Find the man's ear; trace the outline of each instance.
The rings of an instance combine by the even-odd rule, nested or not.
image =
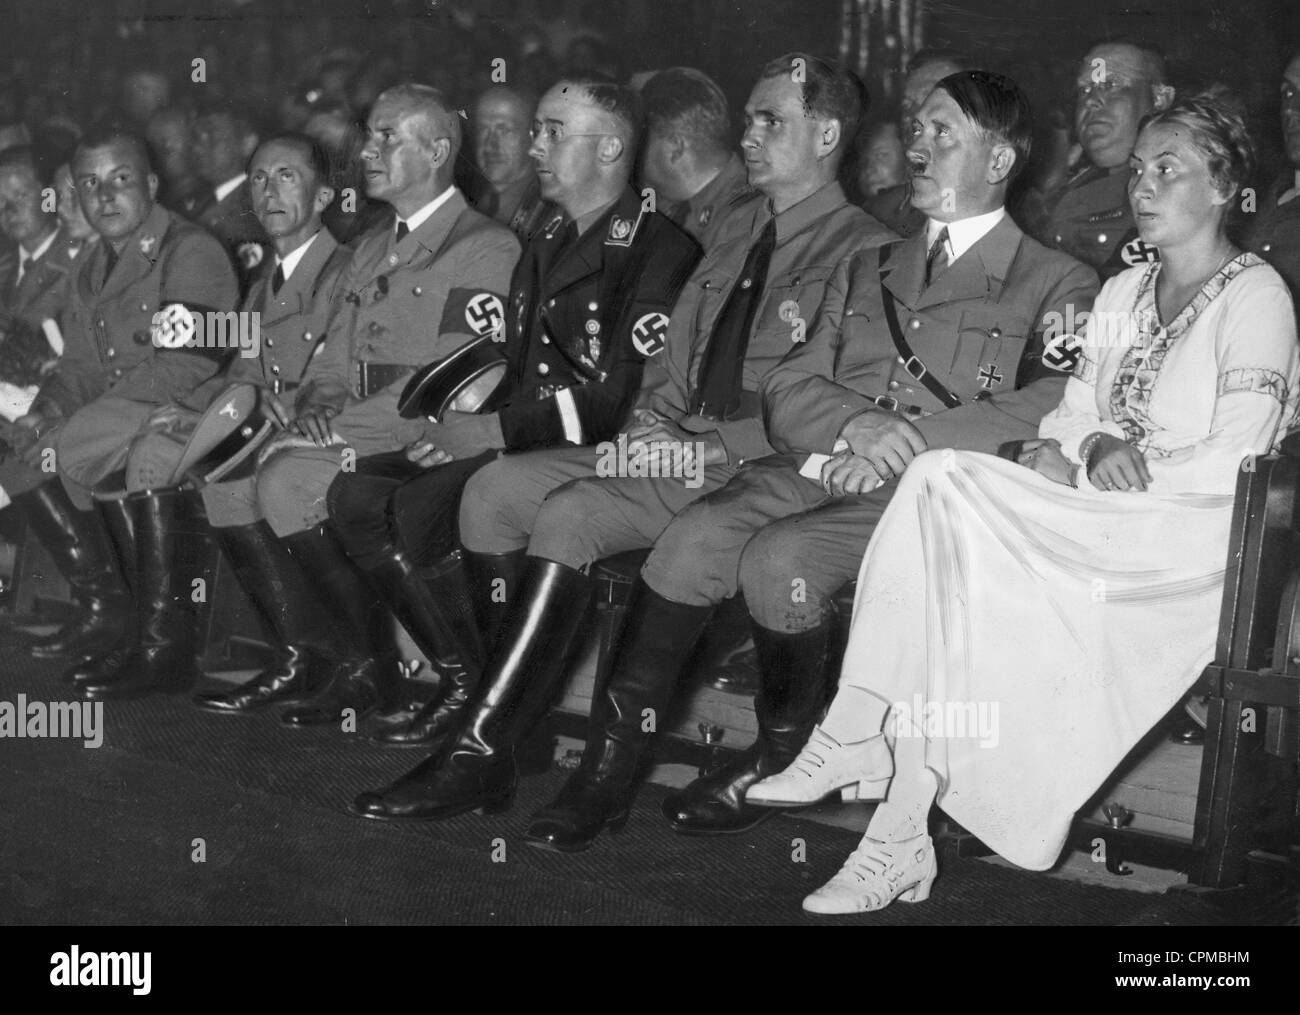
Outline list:
[[[602,137],[597,147],[597,155],[600,162],[607,165],[617,162],[622,156],[625,150],[625,141],[617,135],[607,135]]]
[[[666,138],[666,152],[669,163],[675,163],[681,159],[684,155],[686,150],[686,142],[684,137],[679,134],[674,134]]]
[[[994,185],[1005,182],[1014,168],[1017,157],[1015,150],[1011,145],[999,144],[992,148],[989,165],[988,182]]]
[[[1173,86],[1166,84],[1152,85],[1153,105],[1155,111],[1162,111],[1168,108],[1172,103],[1175,97],[1176,92]]]
[[[819,120],[817,140],[817,153],[819,157],[827,157],[838,148],[842,133],[842,125],[838,119],[828,119],[826,120]]]
[[[315,200],[316,210],[321,213],[332,204],[336,194],[334,187],[323,184],[317,188]]]
[[[156,200],[156,196],[159,188],[159,178],[157,174],[150,172],[147,177],[147,185],[151,201]]]
[[[451,139],[442,137],[435,140],[429,150],[434,158],[432,163],[435,168],[440,167],[448,163],[451,157]]]

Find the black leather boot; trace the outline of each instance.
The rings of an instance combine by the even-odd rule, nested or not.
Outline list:
[[[206,525],[198,495],[189,489],[173,488],[129,494],[125,501],[132,518],[136,549],[135,644],[115,668],[74,685],[82,696],[92,700],[139,697],[155,692],[187,692],[198,675],[196,652],[198,605],[192,600],[193,578],[202,576],[202,567],[196,549],[206,546]]]
[[[485,658],[460,555],[456,552],[429,568],[417,570],[401,550],[394,548],[384,564],[366,571],[367,577],[386,602],[428,660],[440,655],[456,664],[442,667],[438,692],[413,716],[406,714],[396,721],[378,723],[370,738],[386,745],[409,747],[426,746],[438,753],[459,728],[460,719],[477,686]]]
[[[673,691],[715,608],[681,604],[665,599],[639,579],[610,670],[610,679],[594,700],[586,746],[580,763],[555,800],[535,815],[526,834],[527,843],[565,853],[585,850],[603,829],[620,830],[626,821],[640,763],[653,731],[664,722]]]
[[[309,586],[305,573],[264,520],[250,525],[214,529],[215,536],[239,583],[275,639],[273,664],[240,686],[224,692],[195,695],[194,702],[205,710],[226,714],[247,714],[272,704],[302,700],[317,693],[330,678],[335,662],[327,647],[333,630]]]
[[[95,510],[99,513],[129,595],[127,616],[112,646],[98,653],[82,651],[63,675],[63,679],[75,686],[96,680],[117,671],[136,646],[136,634],[134,620],[134,603],[138,588],[137,555],[134,532],[134,522],[125,490],[113,487],[112,483],[106,483],[104,489],[95,492]]]
[[[457,736],[442,753],[434,754],[386,788],[359,794],[349,809],[362,816],[382,820],[436,820],[479,808],[490,813],[507,808],[512,800],[517,774],[513,753],[566,675],[570,650],[583,626],[592,593],[592,580],[586,575],[561,563],[528,557],[509,622],[483,672],[482,683],[467,711]]]
[[[333,663],[330,679],[312,699],[281,714],[281,722],[292,727],[340,724],[347,719],[355,720],[359,729],[360,721],[391,702],[398,691],[397,651],[388,628],[388,611],[378,602],[363,574],[354,566],[326,524],[284,537],[282,542],[305,573],[325,616],[331,616],[337,627],[328,652]]]
[[[461,549],[470,585],[474,610],[484,649],[489,653],[493,651],[510,614],[510,604],[514,598],[526,557],[526,551],[522,549],[503,553],[482,553]]]
[[[761,680],[754,707],[759,729],[754,743],[743,753],[664,800],[662,812],[676,832],[689,835],[721,835],[745,832],[779,811],[745,804],[745,792],[752,783],[786,769],[804,746],[823,709],[827,676],[825,662],[832,625],[828,622],[809,631],[794,633],[777,632],[752,624]]]
[[[55,478],[18,497],[24,517],[71,586],[72,593],[80,608],[79,616],[56,631],[33,642],[29,650],[35,658],[51,658],[68,655],[78,659],[105,651],[117,640],[130,615],[130,603],[102,522],[95,511],[80,511],[72,504],[61,482]]]

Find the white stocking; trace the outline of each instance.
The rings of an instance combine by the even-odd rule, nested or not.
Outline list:
[[[929,813],[937,792],[937,780],[933,771],[925,765],[926,738],[922,736],[901,736],[896,741],[894,749],[895,772],[889,788],[887,800],[879,804],[867,828],[867,835],[883,842],[898,842],[923,834],[927,831]]]
[[[864,688],[849,684],[841,684],[826,717],[820,725],[826,733],[841,743],[847,744],[859,742],[879,734],[883,730],[885,719],[891,706],[887,700]]]

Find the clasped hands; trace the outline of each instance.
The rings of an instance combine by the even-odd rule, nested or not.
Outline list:
[[[638,408],[633,411],[631,422],[622,435],[626,440],[628,455],[642,455],[651,475],[669,475],[676,464],[684,462],[684,467],[722,465],[728,463],[728,453],[725,445],[716,432],[698,433],[687,430],[672,419],[652,409]],[[656,462],[659,471],[655,472],[653,467]]]
[[[900,476],[915,457],[927,450],[926,441],[918,429],[902,415],[888,410],[880,409],[863,412],[846,422],[840,431],[840,439],[848,445],[824,463],[821,474],[821,484],[831,496],[841,496],[868,493],[884,483]]]
[[[423,435],[406,446],[405,453],[407,460],[423,468],[431,468],[451,461],[472,458],[487,451],[505,447],[505,442],[499,415],[495,413],[478,414],[447,410],[441,422],[428,421]]]
[[[1109,434],[1104,434],[1096,439],[1084,467],[1088,479],[1097,490],[1118,492],[1145,492],[1152,480],[1144,456],[1130,444]],[[1058,483],[1074,486],[1077,469],[1062,453],[1059,442],[1053,439],[1037,439],[1024,442],[1017,462]]]

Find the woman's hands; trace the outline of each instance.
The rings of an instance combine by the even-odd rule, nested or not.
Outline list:
[[[1064,455],[1061,451],[1059,442],[1054,439],[1037,439],[1023,442],[1020,454],[1017,459],[1018,464],[1033,470],[1051,481],[1065,485],[1076,486],[1075,478],[1076,468]]]
[[[1102,434],[1090,450],[1085,466],[1089,480],[1098,490],[1126,492],[1147,491],[1151,478],[1144,457],[1136,448],[1124,441],[1109,434]]]

